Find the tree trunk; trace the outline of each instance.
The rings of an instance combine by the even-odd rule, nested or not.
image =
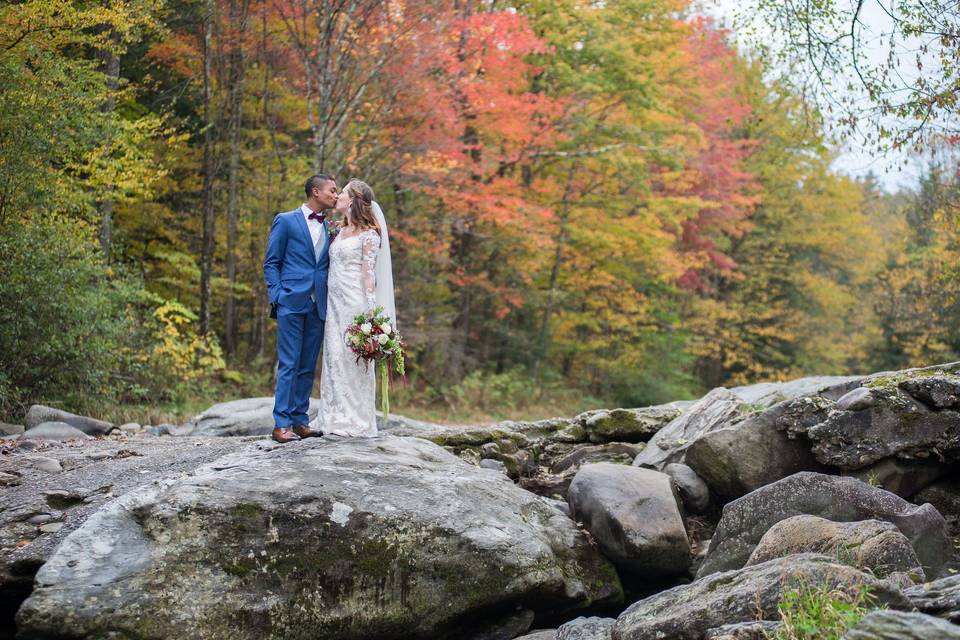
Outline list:
[[[100,62],[99,70],[105,74],[108,93],[106,100],[100,106],[101,113],[112,113],[115,107],[115,93],[119,85],[120,66],[119,57],[114,49],[104,49],[97,52],[97,56]],[[100,219],[99,240],[104,262],[109,264],[112,241],[112,232],[113,198],[107,195],[98,204]],[[119,42],[118,34],[111,29],[110,38],[115,45]]]
[[[571,203],[573,179],[576,169],[576,163],[572,163],[569,171],[562,201],[561,211],[555,245],[554,258],[549,280],[547,296],[539,333],[537,354],[534,366],[534,378],[538,380],[542,362],[545,358],[548,346],[549,332],[549,324],[553,309],[558,278],[563,259],[563,251],[568,239],[568,223]]]
[[[211,306],[211,285],[215,243],[215,221],[213,201],[214,161],[214,127],[212,115],[211,62],[211,46],[214,4],[208,0],[207,7],[208,13],[203,25],[203,108],[204,124],[203,147],[203,181],[202,208],[203,230],[201,252],[200,305],[200,322],[199,331],[203,336],[210,332]]]
[[[228,130],[229,142],[227,224],[227,254],[226,261],[228,285],[228,292],[225,310],[225,344],[226,352],[231,355],[235,353],[237,345],[237,327],[235,290],[237,265],[237,237],[238,199],[241,135],[244,89],[243,86],[245,73],[243,41],[247,22],[247,1],[230,0],[229,4],[231,35],[228,45],[229,57],[230,107]]]

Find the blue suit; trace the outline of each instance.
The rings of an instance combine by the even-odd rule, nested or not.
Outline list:
[[[322,342],[326,312],[329,237],[327,223],[323,223],[319,241],[320,249],[318,256],[301,208],[275,215],[269,236],[263,268],[270,303],[274,306],[278,323],[277,336],[278,369],[275,393],[274,418],[275,426],[284,428],[308,424],[309,399],[313,386],[317,360]]]

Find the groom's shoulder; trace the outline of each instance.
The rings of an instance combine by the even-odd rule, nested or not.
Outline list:
[[[289,219],[296,214],[300,213],[300,208],[298,208],[293,210],[282,212],[277,213],[274,218],[274,223]]]

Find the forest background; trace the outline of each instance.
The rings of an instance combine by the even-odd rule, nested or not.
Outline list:
[[[272,217],[301,204],[303,181],[315,171],[371,183],[391,227],[400,329],[408,342],[407,380],[392,390],[394,412],[450,422],[570,414],[597,406],[640,406],[699,396],[713,387],[820,374],[863,373],[960,359],[960,224],[955,136],[927,136],[921,144],[931,153],[917,186],[891,194],[872,176],[856,180],[830,168],[835,153],[819,106],[795,86],[771,77],[763,56],[739,53],[728,33],[684,0],[558,1],[183,0],[19,1],[0,6],[0,420],[17,422],[35,401],[120,422],[180,421],[214,402],[272,393],[276,326],[269,318],[261,264]]]

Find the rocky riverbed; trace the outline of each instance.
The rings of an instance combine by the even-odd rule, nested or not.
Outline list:
[[[0,487],[0,637],[157,639],[175,637],[215,638],[434,639],[525,639],[762,638],[779,625],[778,601],[797,584],[823,584],[839,590],[867,587],[887,610],[866,616],[847,638],[899,638],[906,628],[917,638],[960,638],[960,590],[955,553],[960,503],[960,362],[919,369],[850,377],[822,377],[709,391],[703,398],[650,407],[611,409],[542,421],[451,427],[393,417],[370,439],[313,439],[281,446],[268,440],[270,399],[253,398],[219,404],[183,425],[114,425],[40,406],[32,408],[21,425],[1,425]]]

